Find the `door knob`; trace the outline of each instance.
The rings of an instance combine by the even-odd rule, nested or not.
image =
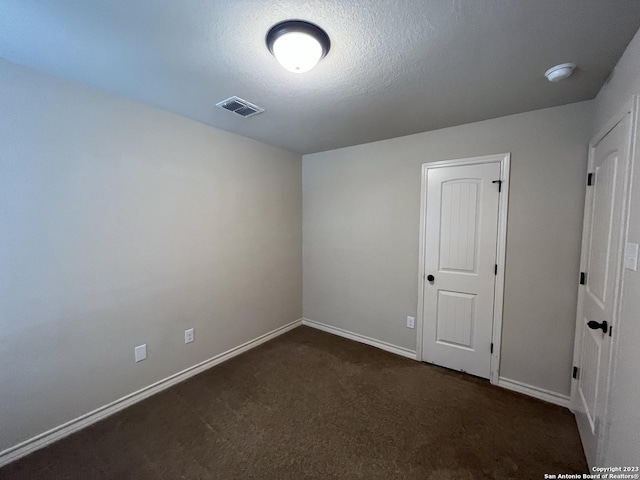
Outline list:
[[[430,282],[432,282],[436,279],[435,278],[434,276],[430,274],[430,275],[427,276],[427,280]]]
[[[587,326],[590,328],[595,330],[600,329],[605,333],[608,331],[608,324],[606,320],[600,323],[599,323],[595,321],[591,321],[587,322]]]

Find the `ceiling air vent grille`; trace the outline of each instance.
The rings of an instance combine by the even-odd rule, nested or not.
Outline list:
[[[252,116],[259,114],[266,110],[238,97],[234,96],[215,104],[216,106],[232,112],[246,118]]]

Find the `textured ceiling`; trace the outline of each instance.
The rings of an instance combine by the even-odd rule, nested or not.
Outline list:
[[[227,130],[301,153],[315,152],[593,98],[640,25],[640,1],[634,0],[342,0],[304,1],[168,0],[0,0],[0,55],[7,60],[101,88]],[[309,20],[323,27],[331,37],[332,49],[313,71],[298,75],[283,70],[264,45],[265,34],[274,23],[293,18]],[[213,107],[215,103],[235,94],[266,109],[266,113],[247,119]],[[548,67],[565,62],[575,62],[579,67],[572,77],[559,84],[548,83],[542,74]]]

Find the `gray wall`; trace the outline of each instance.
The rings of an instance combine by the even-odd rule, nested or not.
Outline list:
[[[419,204],[421,163],[505,152],[512,152],[510,203],[508,225],[501,376],[562,394],[569,395],[574,334],[588,141],[591,129],[592,103],[582,102],[430,132],[304,156],[303,161],[303,289],[304,317],[410,349],[416,349],[416,331],[405,328],[405,316],[416,314],[418,289]]]
[[[640,451],[640,411],[638,405],[640,394],[640,353],[640,272],[634,272],[625,269],[623,281],[622,314],[616,326],[619,340],[617,354],[618,361],[611,390],[611,421],[607,462],[608,466],[637,465]],[[601,90],[595,100],[595,112],[594,133],[605,126],[609,120],[620,113],[624,105],[629,102],[634,94],[640,95],[640,31],[633,39],[617,65],[609,82]],[[632,183],[631,205],[628,238],[629,242],[640,243],[640,152],[636,151]],[[640,137],[640,131],[635,133]]]
[[[0,372],[0,451],[4,449],[301,317],[301,156],[145,106],[0,61]],[[133,358],[134,345],[148,343],[148,360],[135,364]],[[184,329],[195,327],[195,343],[184,345]]]

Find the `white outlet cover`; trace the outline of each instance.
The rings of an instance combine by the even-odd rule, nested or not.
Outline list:
[[[144,344],[135,347],[135,362],[139,362],[147,358],[147,346],[148,345]]]
[[[415,328],[415,317],[411,316],[407,316],[407,328],[411,328],[411,329]]]
[[[190,343],[194,341],[194,330],[193,328],[191,329],[185,330],[185,344]]]

